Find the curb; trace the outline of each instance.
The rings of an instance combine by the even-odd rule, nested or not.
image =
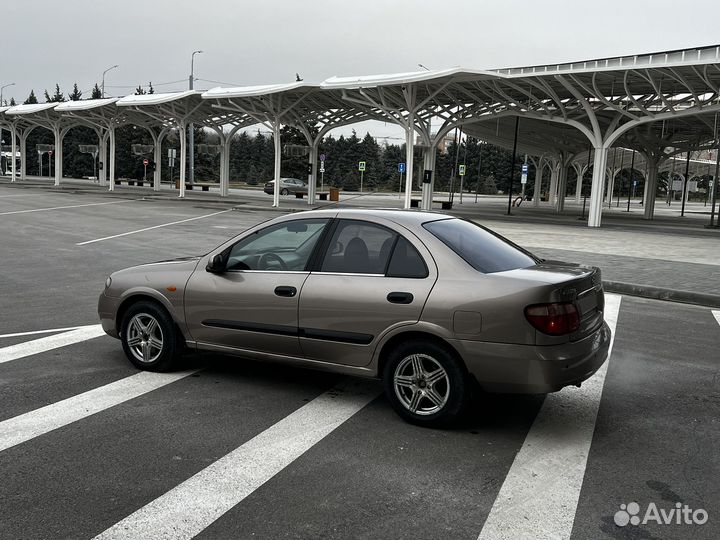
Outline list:
[[[709,294],[663,288],[645,285],[641,285],[603,280],[604,291],[608,292],[672,302],[690,304],[713,308],[720,308],[720,295]]]

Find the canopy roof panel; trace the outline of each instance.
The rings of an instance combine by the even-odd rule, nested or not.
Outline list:
[[[202,98],[207,99],[262,96],[269,94],[282,93],[301,88],[307,88],[316,89],[320,85],[301,82],[294,83],[237,87],[217,87],[204,92]]]
[[[144,106],[159,105],[179,101],[194,96],[200,96],[203,92],[196,90],[187,90],[187,91],[168,93],[147,94],[139,95],[129,95],[119,99],[116,104],[119,106]]]
[[[59,104],[54,109],[59,112],[72,112],[89,110],[114,104],[120,99],[113,96],[113,98],[94,99],[63,102]]]
[[[55,108],[59,103],[53,102],[52,103],[24,104],[14,106],[5,111],[4,114],[9,115],[30,115],[50,110]]]

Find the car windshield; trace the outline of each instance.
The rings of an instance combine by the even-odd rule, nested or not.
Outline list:
[[[475,269],[484,273],[491,273],[529,267],[536,265],[538,261],[532,255],[501,236],[479,225],[469,221],[453,218],[424,223],[423,227],[443,242]]]

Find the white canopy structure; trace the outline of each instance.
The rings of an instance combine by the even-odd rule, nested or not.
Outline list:
[[[222,140],[221,195],[228,195],[230,140],[238,129],[258,123],[268,126],[275,136],[275,179],[280,179],[281,126],[294,126],[305,135],[309,148],[310,205],[314,203],[318,145],[325,134],[333,128],[368,119],[388,120],[402,127],[406,133],[407,171],[404,206],[410,207],[413,173],[413,148],[416,133],[425,149],[422,207],[428,210],[432,204],[436,147],[451,130],[460,126],[469,135],[528,154],[536,167],[536,179],[547,165],[551,170],[550,203],[562,212],[565,197],[568,166],[574,166],[581,177],[591,158],[592,178],[588,226],[600,227],[606,178],[615,178],[608,161],[608,151],[615,146],[633,149],[641,154],[648,168],[645,197],[645,219],[653,217],[658,168],[674,154],[718,145],[718,115],[720,111],[720,45],[683,50],[550,65],[480,71],[461,68],[372,76],[330,78],[320,84],[298,83],[213,89],[203,93],[194,91],[124,97],[116,101],[100,100],[60,104],[47,104],[0,109],[0,123],[9,124],[14,136],[19,133],[23,160],[25,155],[24,138],[34,126],[41,125],[54,131],[57,149],[71,123],[95,126],[102,141],[108,136],[113,147],[113,129],[123,123],[140,123],[152,131],[158,165],[160,142],[169,129],[178,129],[181,142],[181,198],[185,191],[186,144],[184,131],[191,122],[215,130]],[[62,158],[61,149],[55,178],[58,185],[61,176]],[[280,204],[277,181],[274,205]],[[159,170],[154,185],[159,188]]]

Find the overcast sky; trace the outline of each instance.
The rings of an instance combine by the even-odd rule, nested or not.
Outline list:
[[[434,0],[258,0],[124,0],[118,3],[99,0],[35,0],[31,2],[4,2],[0,14],[0,85],[15,82],[15,86],[3,89],[4,100],[14,97],[20,104],[33,88],[41,102],[45,88],[52,94],[56,82],[66,95],[75,81],[87,98],[94,83],[100,84],[103,70],[117,63],[120,67],[106,74],[106,94],[125,95],[152,80],[157,92],[187,89],[191,53],[198,48],[206,52],[195,56],[196,88],[207,89],[222,81],[227,86],[290,82],[298,71],[306,81],[319,82],[333,75],[356,75],[416,71],[418,62],[434,70],[456,66],[480,69],[543,64],[720,44],[720,1],[697,0],[691,4],[661,0],[604,1]]]

